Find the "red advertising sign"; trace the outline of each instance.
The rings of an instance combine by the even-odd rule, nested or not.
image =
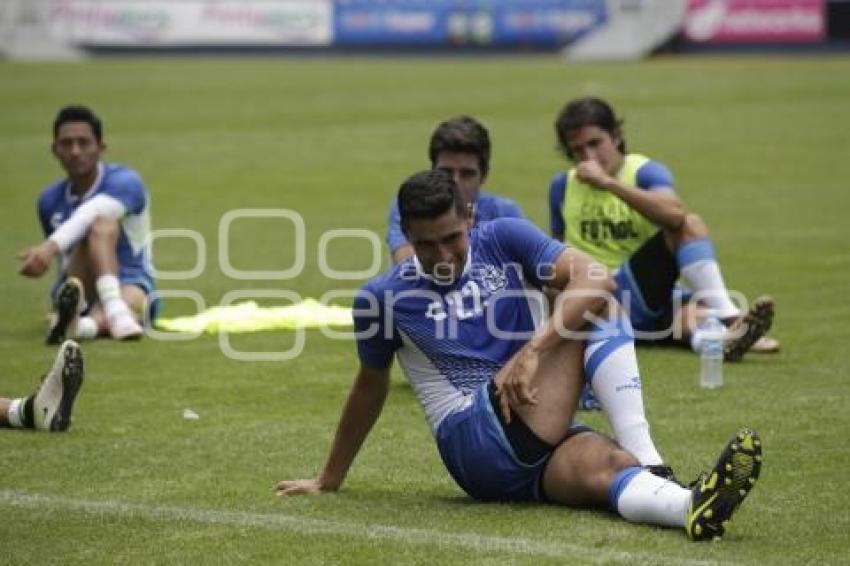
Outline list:
[[[826,31],[825,0],[689,0],[684,27],[685,37],[691,41],[701,43],[800,43],[819,42],[824,40]]]

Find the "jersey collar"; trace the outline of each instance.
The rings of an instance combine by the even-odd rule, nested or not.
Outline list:
[[[416,255],[412,257],[417,276],[441,286],[446,286],[447,284],[438,280],[426,272],[425,271],[420,261]],[[471,269],[472,263],[472,250],[470,245],[467,250],[467,257],[461,275],[458,279],[468,274]]]
[[[80,196],[75,195],[71,190],[71,180],[66,181],[65,192],[66,201],[72,203],[85,200],[91,196],[99,187],[103,179],[105,169],[102,162],[98,162],[97,167],[97,175],[92,185]]]

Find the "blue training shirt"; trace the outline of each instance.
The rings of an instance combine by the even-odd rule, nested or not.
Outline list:
[[[130,168],[114,164],[106,164],[102,166],[102,174],[94,187],[81,197],[72,193],[69,180],[65,179],[55,182],[42,190],[38,200],[38,215],[45,237],[49,236],[64,222],[69,218],[80,205],[96,195],[104,195],[119,201],[126,209],[125,216],[119,220],[120,232],[117,247],[117,257],[119,265],[119,278],[124,282],[131,282],[139,285],[149,293],[153,290],[153,278],[150,268],[150,198],[139,174]],[[68,256],[62,257],[62,266],[57,283],[64,279],[64,269],[67,264]]]
[[[474,208],[474,223],[492,220],[498,218],[525,218],[521,208],[512,200],[502,197],[485,193],[480,193]],[[402,231],[397,201],[394,198],[390,208],[386,238],[390,253],[394,253],[401,246],[408,243]]]
[[[417,258],[411,257],[366,283],[354,301],[353,312],[360,361],[365,367],[388,368],[396,354],[434,433],[444,417],[471,404],[471,393],[486,382],[529,340],[545,312],[545,304],[539,291],[547,277],[553,273],[553,265],[566,246],[548,237],[528,221],[510,218],[477,224],[471,233],[466,267],[458,280],[449,285],[440,285],[423,272]]]

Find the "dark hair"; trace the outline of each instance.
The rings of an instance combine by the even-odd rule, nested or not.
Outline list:
[[[440,123],[432,134],[429,145],[429,156],[432,167],[436,165],[438,156],[441,152],[448,151],[474,154],[478,158],[478,162],[482,175],[486,175],[489,169],[491,146],[489,135],[487,130],[480,122],[469,116],[462,115],[447,120]]]
[[[592,97],[586,97],[570,101],[559,114],[555,122],[555,129],[559,147],[570,160],[574,158],[568,146],[568,137],[573,133],[586,126],[595,126],[611,134],[619,133],[623,123],[615,114],[610,104],[600,98]],[[617,148],[621,153],[626,154],[626,149],[625,141],[622,136]]]
[[[466,203],[451,175],[443,171],[434,169],[419,172],[411,176],[403,182],[398,191],[397,202],[402,226],[405,231],[411,220],[418,219],[435,219],[450,211],[453,206],[459,217],[463,217],[466,210]]]
[[[102,123],[100,119],[90,108],[80,105],[69,105],[60,109],[54,121],[53,128],[53,136],[55,140],[58,135],[59,129],[63,124],[71,122],[84,122],[90,125],[93,133],[98,142],[102,142]]]

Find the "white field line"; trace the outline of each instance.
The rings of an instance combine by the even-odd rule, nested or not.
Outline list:
[[[580,558],[588,562],[601,563],[662,563],[696,565],[713,564],[717,562],[704,560],[688,560],[681,557],[642,552],[626,552],[557,541],[546,541],[485,535],[474,533],[455,533],[426,529],[377,524],[338,521],[300,517],[274,513],[255,513],[186,507],[150,505],[108,500],[87,500],[32,494],[14,490],[0,490],[0,506],[34,509],[51,509],[92,515],[139,519],[164,522],[188,522],[206,525],[228,525],[285,531],[301,535],[325,535],[387,540],[407,544],[467,550],[478,552],[495,552],[519,555],[569,559]]]

